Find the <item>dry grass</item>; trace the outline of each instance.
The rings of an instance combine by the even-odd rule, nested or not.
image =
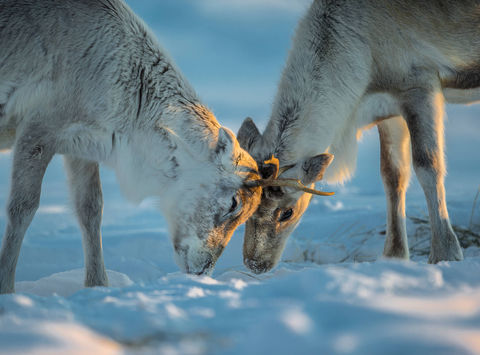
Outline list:
[[[475,246],[480,247],[480,234],[474,231],[469,228],[464,228],[454,225],[451,226],[456,233],[460,243],[463,248],[467,248],[471,246]],[[409,218],[414,224],[418,226],[416,231],[423,235],[430,235],[429,230],[430,230],[429,221],[425,219],[411,216]]]
[[[472,205],[472,209],[469,224],[469,229],[472,230],[473,230],[475,226],[474,223],[474,218],[476,210],[477,202],[478,198],[480,194],[480,185],[477,191]]]

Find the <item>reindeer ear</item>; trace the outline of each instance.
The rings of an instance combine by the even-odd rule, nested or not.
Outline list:
[[[221,159],[221,160],[226,162],[229,159],[233,159],[233,154],[235,142],[235,138],[233,133],[228,129],[222,126],[219,130],[217,143],[215,149],[215,153],[216,157]]]
[[[237,137],[239,143],[242,148],[248,152],[251,152],[251,150],[255,145],[262,137],[262,136],[252,119],[248,116],[243,122],[238,132]]]
[[[322,179],[326,168],[330,165],[333,160],[334,156],[328,153],[324,153],[307,159],[303,162],[302,167],[302,183],[306,185],[311,184]]]

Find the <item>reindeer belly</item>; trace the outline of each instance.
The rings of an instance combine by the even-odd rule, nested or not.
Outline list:
[[[469,104],[480,103],[480,87],[476,88],[470,89],[459,89],[447,88],[443,89],[443,93],[445,98],[448,103],[459,104]]]
[[[463,104],[471,104],[480,101],[480,68],[474,68],[476,69],[465,70],[456,72],[451,76],[442,79],[443,92],[446,100],[450,103]]]
[[[4,113],[4,105],[0,103],[0,151],[10,149],[13,145],[15,140],[16,130],[14,125],[9,121]]]
[[[9,149],[13,146],[15,139],[15,129],[14,129],[10,127],[4,127],[0,125],[0,151]]]
[[[458,89],[469,90],[473,89],[480,88],[480,67],[469,69],[457,71],[452,75],[448,77],[442,79],[442,86],[445,88]]]

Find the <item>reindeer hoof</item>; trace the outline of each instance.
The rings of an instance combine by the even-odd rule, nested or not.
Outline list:
[[[394,243],[390,242],[395,239],[393,238],[387,237],[387,240],[385,244],[383,253],[383,257],[388,258],[398,259],[409,260],[410,257],[408,245],[406,242]],[[406,236],[405,239],[406,241]]]
[[[15,293],[15,290],[14,283],[7,283],[0,279],[0,294],[8,294]]]
[[[107,274],[105,270],[104,269],[96,272],[88,272],[87,270],[86,276],[84,282],[84,286],[87,287],[95,287],[97,286],[108,287],[109,283]]]
[[[460,252],[452,253],[448,255],[444,256],[433,255],[432,252],[429,256],[428,263],[433,264],[435,264],[442,261],[463,261],[463,254],[460,250]]]
[[[443,250],[437,250],[432,246],[428,261],[431,264],[435,264],[441,261],[461,261],[464,259],[462,249],[457,239],[455,242],[448,246],[450,247]]]
[[[384,250],[383,255],[383,257],[387,258],[396,259],[409,260],[410,256],[409,255],[409,251],[407,250]]]

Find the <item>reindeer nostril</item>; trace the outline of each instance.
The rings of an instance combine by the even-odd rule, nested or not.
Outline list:
[[[211,257],[210,257],[205,264],[202,270],[198,272],[194,273],[197,275],[202,275],[206,274],[208,275],[211,271],[212,267],[214,266],[214,262]]]
[[[268,262],[263,262],[255,260],[250,259],[246,258],[248,259],[244,259],[244,263],[247,268],[256,274],[259,274],[267,272],[271,270],[273,266],[273,263],[266,261]]]

